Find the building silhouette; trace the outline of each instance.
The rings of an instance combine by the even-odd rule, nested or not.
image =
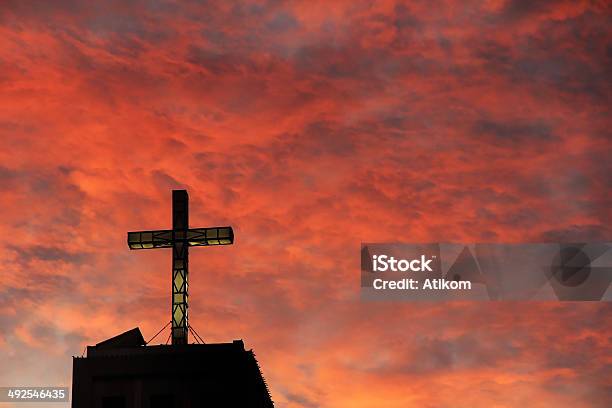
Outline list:
[[[86,357],[73,357],[72,408],[268,408],[274,406],[253,351],[245,349],[242,340],[235,340],[231,343],[206,344],[188,323],[188,256],[190,247],[204,247],[234,244],[234,234],[231,226],[199,228],[190,228],[188,220],[188,195],[186,190],[173,190],[172,195],[172,229],[129,232],[127,238],[128,247],[132,250],[171,248],[172,254],[170,320],[167,326],[171,324],[168,340],[172,339],[171,345],[148,346],[139,329],[135,328],[86,349]],[[194,335],[197,344],[189,344],[189,332]]]
[[[147,346],[139,329],[136,328],[87,348],[87,357],[73,357],[72,408],[223,408],[273,408],[273,403],[253,351],[245,349],[242,340],[236,340],[231,343],[206,344],[166,345]]]

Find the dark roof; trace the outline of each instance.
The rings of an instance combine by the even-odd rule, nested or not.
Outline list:
[[[97,343],[95,347],[98,349],[114,348],[129,347],[142,346],[147,345],[143,337],[141,332],[138,327],[130,330],[99,343]]]

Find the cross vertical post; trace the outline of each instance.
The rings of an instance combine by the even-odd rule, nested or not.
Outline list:
[[[172,344],[188,344],[188,245],[186,241],[188,228],[188,195],[186,190],[173,190],[172,195],[173,227],[172,239],[173,243],[172,276]]]

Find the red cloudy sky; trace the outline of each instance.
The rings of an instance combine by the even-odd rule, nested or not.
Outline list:
[[[310,1],[200,2],[126,1],[105,2],[8,0],[0,3],[0,385],[70,385],[72,357],[85,347],[139,325],[148,340],[170,317],[170,252],[165,250],[130,252],[125,243],[128,230],[170,228],[170,189],[186,187],[191,195],[191,226],[233,225],[237,244],[191,251],[191,323],[208,342],[226,342],[240,337],[255,350],[278,408],[525,407],[608,407],[612,390],[612,308],[609,303],[361,303],[359,299],[359,242],[432,241],[540,242],[612,239],[612,152],[610,115],[612,55],[609,2],[502,1],[420,2]]]

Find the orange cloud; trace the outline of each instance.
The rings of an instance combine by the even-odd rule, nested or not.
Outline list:
[[[606,304],[367,304],[359,302],[359,244],[363,241],[490,241],[503,242],[611,240],[612,170],[610,163],[609,6],[582,2],[533,3],[508,0],[477,3],[318,2],[191,3],[116,1],[105,4],[70,2],[7,2],[0,13],[0,239],[0,337],[1,383],[69,384],[71,354],[138,324],[148,339],[167,321],[170,254],[165,251],[128,252],[125,231],[170,227],[170,189],[189,188],[192,225],[234,225],[235,246],[192,250],[190,284],[192,324],[209,343],[242,338],[255,350],[278,407],[604,407],[610,385],[610,306]]]

